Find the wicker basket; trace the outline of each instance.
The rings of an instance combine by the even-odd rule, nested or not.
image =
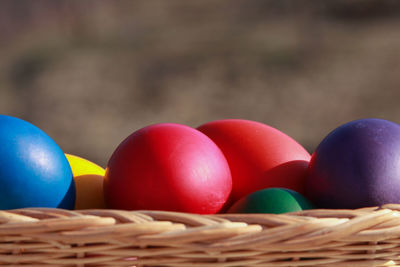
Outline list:
[[[39,266],[125,266],[394,266],[400,263],[400,205],[387,205],[380,208],[369,208],[354,210],[312,210],[282,215],[262,214],[241,214],[197,215],[184,213],[151,211],[91,210],[71,211],[56,209],[24,209],[8,211],[0,211],[0,264],[16,266],[20,265]]]

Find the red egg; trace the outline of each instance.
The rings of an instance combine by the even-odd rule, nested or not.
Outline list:
[[[271,187],[280,187],[292,189],[300,193],[304,193],[304,186],[310,155],[300,144],[290,137],[278,130],[262,123],[246,120],[230,119],[210,122],[199,126],[198,129],[212,139],[219,147],[223,152],[228,161],[231,171],[233,183],[231,202],[235,202],[244,196],[255,191]]]
[[[205,214],[217,213],[223,206],[229,197],[232,187],[232,180],[229,166],[222,152],[212,140],[196,129],[178,124],[163,123],[148,126],[137,131],[124,140],[115,151],[109,161],[106,172],[104,186],[106,202],[110,208],[132,210],[141,209],[178,211]]]

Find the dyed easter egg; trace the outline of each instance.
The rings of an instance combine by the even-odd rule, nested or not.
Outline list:
[[[347,208],[351,209],[393,203],[400,203],[400,125],[386,120],[378,119],[361,119],[344,124],[331,132],[319,145],[313,155],[310,164],[309,176],[306,182],[306,196],[318,206],[324,208]]]
[[[205,214],[216,213],[223,207],[231,191],[232,185],[231,173],[227,162],[222,152],[212,140],[198,130],[184,125],[168,123],[162,123],[148,126],[133,133],[122,142],[114,152],[108,163],[105,178],[104,189],[106,202],[109,208],[133,210],[137,209],[178,211]]]
[[[310,155],[302,146],[293,139],[280,131],[265,124],[253,121],[236,119],[228,119],[209,122],[198,127],[197,129],[205,134],[213,140],[222,151],[227,159],[232,174],[233,186],[231,198],[232,204],[244,196],[258,190],[270,187],[282,187],[292,189],[300,193],[304,193],[304,186]]]
[[[103,186],[105,171],[103,168],[92,162],[80,157],[74,155],[66,154],[68,160],[71,167],[76,187],[76,194],[75,209],[101,209],[106,207],[104,199]]]
[[[75,200],[75,187],[71,169],[67,159],[58,145],[45,133],[37,127],[26,121],[13,117],[4,115],[0,115],[0,209],[13,209],[31,207],[39,207],[60,208],[73,209]]]
[[[283,188],[269,188],[261,190],[252,193],[244,197],[235,203],[228,211],[228,213],[271,213],[276,214],[299,211],[309,209],[315,208],[313,204],[300,194],[292,190]]]

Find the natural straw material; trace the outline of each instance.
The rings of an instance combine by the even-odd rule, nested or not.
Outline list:
[[[380,208],[369,208],[354,210],[311,210],[289,214],[278,215],[264,214],[239,214],[199,215],[172,212],[144,211],[94,210],[72,211],[57,209],[25,209],[6,211],[0,211],[0,264],[16,266],[20,265],[41,266],[116,266],[395,266],[400,263],[400,205],[387,205]]]

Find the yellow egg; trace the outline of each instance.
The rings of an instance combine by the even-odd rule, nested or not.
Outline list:
[[[70,164],[74,178],[75,183],[76,187],[76,196],[75,209],[95,209],[106,208],[103,191],[103,183],[105,172],[103,168],[87,160],[80,157],[68,154],[65,154]]]

